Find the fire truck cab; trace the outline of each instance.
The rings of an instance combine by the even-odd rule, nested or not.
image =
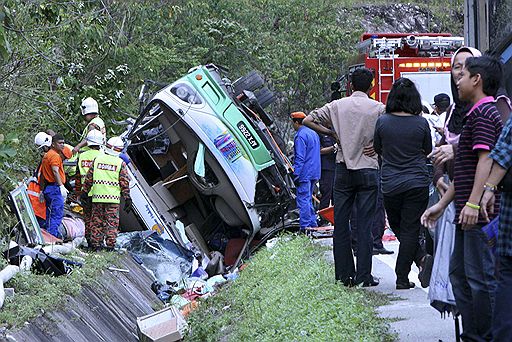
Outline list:
[[[356,68],[366,67],[374,72],[374,82],[369,96],[385,104],[388,95],[395,80],[400,77],[407,77],[415,83],[424,101],[432,103],[435,94],[446,93],[451,97],[450,82],[451,58],[454,52],[464,44],[464,37],[453,37],[447,33],[408,34],[404,33],[366,33],[361,36],[361,41],[358,45],[359,54],[358,63],[349,67],[349,72],[346,78],[347,82],[339,81],[347,84],[346,93],[350,96],[350,76]]]

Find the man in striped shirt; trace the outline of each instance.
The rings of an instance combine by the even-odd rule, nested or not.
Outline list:
[[[494,268],[494,257],[487,241],[487,236],[481,229],[486,223],[485,218],[479,214],[479,205],[493,161],[487,156],[494,147],[502,129],[501,117],[494,103],[494,97],[498,89],[502,75],[502,67],[500,62],[490,57],[485,56],[476,58],[467,58],[457,85],[460,98],[473,104],[465,119],[465,123],[460,137],[458,151],[455,161],[454,182],[439,202],[424,213],[422,223],[426,225],[433,226],[448,204],[454,199],[456,208],[455,224],[456,228],[454,248],[450,262],[450,276],[457,307],[462,316],[463,328],[462,340],[488,341],[492,340],[492,322],[496,284]],[[499,208],[495,208],[495,214]]]

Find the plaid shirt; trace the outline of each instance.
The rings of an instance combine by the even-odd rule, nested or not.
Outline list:
[[[501,194],[501,203],[499,225],[499,231],[497,247],[497,255],[512,256],[512,192],[505,192]],[[508,120],[501,134],[495,147],[490,154],[489,157],[505,169],[512,167],[512,120]]]

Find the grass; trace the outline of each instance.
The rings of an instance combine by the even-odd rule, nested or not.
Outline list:
[[[219,291],[217,295],[202,302],[198,309],[189,316],[189,332],[186,341],[297,341],[301,340],[322,341],[393,341],[396,337],[390,333],[388,324],[384,319],[377,317],[375,308],[388,302],[385,296],[360,289],[349,289],[334,282],[333,266],[324,259],[325,248],[312,243],[308,238],[301,236],[289,239],[282,237],[273,249],[263,249],[252,258],[237,280]]]
[[[55,277],[48,275],[39,275],[31,273],[27,274],[18,273],[14,278],[4,285],[4,287],[13,287],[15,291],[15,296],[6,298],[4,305],[0,310],[0,324],[8,328],[21,326],[26,322],[42,314],[46,311],[53,311],[63,306],[66,302],[66,296],[76,296],[81,293],[82,286],[86,284],[99,285],[98,278],[105,270],[109,266],[115,265],[119,257],[117,253],[101,252],[96,253],[87,253],[83,268],[75,267],[71,275]],[[77,255],[76,253],[65,257],[73,260],[73,255]],[[100,290],[100,286],[96,287]]]

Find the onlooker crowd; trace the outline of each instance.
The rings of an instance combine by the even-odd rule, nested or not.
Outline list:
[[[372,71],[362,67],[352,72],[350,82],[352,94],[342,99],[337,83],[333,85],[336,94],[329,103],[308,113],[295,112],[290,115],[296,134],[294,141],[294,173],[301,232],[319,225],[312,201],[316,182],[320,183],[320,209],[334,205],[334,222],[333,249],[336,280],[346,286],[376,287],[380,282],[372,274],[372,255],[393,253],[384,248],[382,241],[387,216],[390,227],[400,242],[396,264],[396,289],[405,290],[416,286],[408,277],[414,262],[419,269],[419,279],[423,288],[429,285],[434,258],[430,249],[426,249],[421,237],[425,227],[434,228],[448,206],[455,207],[455,217],[445,234],[452,234],[454,242],[449,263],[449,276],[458,312],[462,316],[463,341],[509,341],[512,335],[512,236],[512,122],[509,118],[512,107],[500,88],[503,73],[501,63],[493,57],[483,55],[476,49],[464,47],[453,54],[451,65],[451,95],[440,93],[433,98],[434,108],[432,112],[424,105],[414,82],[406,78],[397,78],[388,95],[386,105],[369,97],[374,79]],[[130,211],[131,204],[127,166],[123,156],[124,142],[120,137],[107,138],[105,125],[99,114],[98,102],[88,97],[81,104],[82,115],[87,124],[78,144],[74,147],[65,144],[63,135],[50,131],[37,133],[35,142],[42,159],[29,183],[28,193],[40,226],[58,239],[66,235],[62,225],[66,200],[70,191],[84,208],[85,236],[90,249],[113,249],[117,235],[121,199],[125,201],[125,210]],[[495,254],[488,233],[496,217],[499,221],[497,248]],[[441,196],[429,209],[429,186],[433,183]],[[70,169],[65,167],[64,160],[76,160],[77,166]],[[427,166],[431,160],[434,165],[433,177]],[[74,187],[69,184],[70,175],[75,179]]]
[[[476,49],[464,47],[452,55],[451,95],[440,93],[434,97],[433,112],[425,108],[415,84],[407,78],[399,78],[394,82],[385,106],[369,97],[373,79],[372,71],[364,68],[356,69],[351,76],[352,96],[333,100],[301,119],[301,125],[311,128],[320,135],[321,176],[320,180],[321,208],[334,204],[334,224],[333,249],[335,265],[335,279],[346,286],[375,286],[380,283],[372,275],[372,240],[379,240],[382,233],[373,231],[380,186],[389,225],[400,243],[395,270],[397,289],[410,289],[416,285],[408,279],[412,264],[416,263],[420,271],[419,276],[422,287],[429,287],[435,248],[426,248],[421,238],[427,228],[434,229],[448,204],[454,206],[455,217],[444,234],[453,234],[454,245],[448,252],[451,256],[445,274],[450,279],[457,309],[452,312],[461,314],[463,329],[461,337],[465,341],[508,341],[512,333],[512,314],[508,309],[512,303],[512,177],[512,122],[508,120],[512,107],[500,87],[502,75],[502,63],[490,56],[484,56]],[[499,215],[497,251],[493,253],[491,235],[493,220]],[[433,182],[440,196],[438,202],[432,205],[432,196],[429,187]],[[427,166],[431,161],[434,165],[434,175]]]

